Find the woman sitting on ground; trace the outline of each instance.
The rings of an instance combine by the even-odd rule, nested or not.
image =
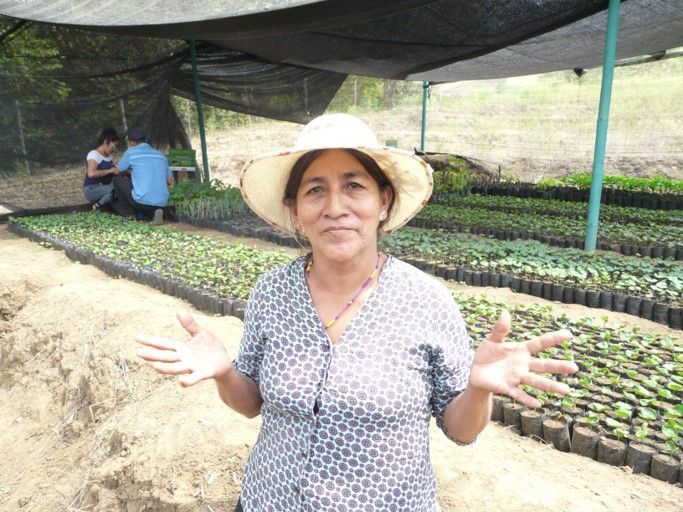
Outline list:
[[[86,173],[83,184],[84,194],[87,200],[93,203],[92,206],[94,212],[111,202],[113,186],[112,181],[114,175],[118,172],[113,161],[112,154],[116,147],[119,141],[118,134],[114,128],[109,127],[103,129],[99,136],[97,147],[89,152],[86,157]]]
[[[146,346],[137,352],[160,373],[178,376],[180,384],[187,387],[205,379],[214,379],[223,402],[247,417],[262,415],[261,431],[246,466],[237,510],[247,512],[311,510],[332,512],[381,511],[428,512],[440,511],[429,453],[430,416],[451,440],[463,444],[472,443],[490,420],[492,393],[506,394],[532,408],[541,404],[521,389],[522,385],[565,395],[569,387],[539,374],[577,372],[574,362],[531,357],[534,353],[569,340],[566,330],[549,333],[523,343],[504,342],[512,321],[505,311],[474,352],[465,323],[449,290],[430,276],[378,249],[378,236],[399,229],[425,205],[432,191],[431,168],[418,157],[397,149],[381,147],[370,129],[360,120],[342,113],[318,117],[305,127],[294,149],[254,160],[242,171],[241,186],[245,201],[264,220],[310,242],[311,252],[265,274],[257,283],[248,302],[241,345],[236,359],[232,362],[220,340],[198,325],[188,313],[178,313],[179,321],[192,337],[186,342],[142,334],[136,340]]]

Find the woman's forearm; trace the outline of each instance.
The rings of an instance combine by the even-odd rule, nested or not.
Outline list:
[[[492,404],[492,393],[475,389],[468,384],[465,390],[456,397],[447,407],[444,416],[444,424],[449,435],[461,443],[466,444],[474,440],[479,433],[484,429],[490,420]]]
[[[88,177],[93,178],[100,178],[106,176],[110,174],[113,174],[113,168],[109,168],[111,169],[88,169],[87,172]]]
[[[259,388],[255,381],[237,371],[231,363],[230,369],[223,376],[214,378],[220,398],[231,408],[247,417],[251,418],[260,414],[262,399]]]

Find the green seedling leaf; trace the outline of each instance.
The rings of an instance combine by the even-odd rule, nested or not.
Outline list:
[[[570,396],[563,398],[561,401],[561,405],[563,409],[569,409],[575,406],[576,402],[576,400]]]
[[[658,388],[657,392],[659,396],[665,399],[669,399],[673,398],[673,394],[668,389],[664,388]]]
[[[671,382],[667,383],[667,388],[672,391],[677,392],[683,391],[683,385],[673,381],[669,381]]]
[[[654,409],[647,407],[642,407],[638,408],[638,414],[641,418],[649,421],[653,421],[657,419],[657,413]]]
[[[651,393],[645,388],[641,385],[637,385],[633,387],[635,394],[642,397],[647,398],[651,397]]]
[[[613,429],[613,432],[618,439],[621,439],[627,436],[628,434],[627,430],[618,427]]]
[[[661,431],[668,440],[677,436],[677,433],[674,427],[673,427],[667,423],[662,426]]]
[[[624,425],[620,422],[609,417],[608,416],[605,420],[606,425],[612,428],[624,428]]]
[[[671,408],[666,411],[666,416],[672,418],[679,418],[683,417],[683,404],[677,404]]]
[[[600,403],[594,402],[592,402],[587,406],[591,409],[599,413],[601,413],[607,410],[606,406]]]
[[[626,420],[627,420],[631,419],[632,413],[631,411],[625,410],[615,410],[615,414],[620,418]]]
[[[637,397],[633,393],[626,391],[623,392],[624,397],[632,401],[636,401],[637,399]]]
[[[635,434],[636,438],[642,442],[643,441],[647,438],[648,434],[648,424],[647,422],[643,422],[637,430],[636,428]]]

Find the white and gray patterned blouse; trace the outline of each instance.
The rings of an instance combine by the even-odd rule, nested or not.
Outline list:
[[[332,344],[315,310],[304,277],[305,256],[262,276],[248,301],[243,336],[235,368],[257,382],[263,399],[261,430],[245,469],[240,501],[245,512],[333,511],[338,512],[379,511],[430,512],[439,511],[429,452],[428,428],[431,414],[442,429],[445,406],[466,386],[472,358],[471,344],[462,318],[448,290],[431,277],[392,256],[387,259],[374,291],[360,308],[336,343]]]

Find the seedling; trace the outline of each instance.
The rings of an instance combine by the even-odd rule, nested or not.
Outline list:
[[[646,420],[651,421],[655,421],[657,418],[657,413],[654,409],[647,407],[639,407],[638,410],[638,416],[643,419]]]
[[[616,402],[614,405],[614,411],[617,416],[622,419],[629,420],[631,419],[633,411],[632,406],[626,403],[622,402]]]
[[[635,434],[636,438],[641,442],[645,441],[647,439],[648,433],[648,422],[644,422],[636,429]]]

